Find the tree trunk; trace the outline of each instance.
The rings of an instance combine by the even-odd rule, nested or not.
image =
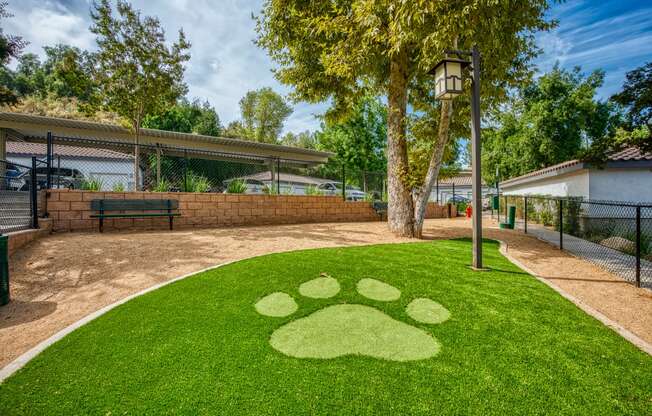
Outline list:
[[[400,236],[414,237],[413,221],[414,215],[413,202],[410,188],[405,184],[408,171],[408,159],[407,154],[406,131],[407,90],[408,82],[408,59],[407,52],[402,50],[391,58],[388,94],[388,143],[387,147],[388,167],[388,224],[390,231]]]
[[[442,102],[437,142],[430,160],[428,170],[423,185],[414,192],[414,202],[415,206],[414,213],[414,236],[418,238],[422,238],[422,231],[425,214],[433,184],[437,180],[445,148],[449,139],[449,130],[453,107],[452,101],[447,100]]]

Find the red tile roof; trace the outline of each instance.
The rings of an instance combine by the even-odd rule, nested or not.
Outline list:
[[[616,161],[641,160],[652,160],[652,152],[642,153],[637,147],[631,147],[621,151],[611,154],[607,160]]]

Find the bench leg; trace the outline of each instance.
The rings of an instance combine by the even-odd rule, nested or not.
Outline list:
[[[101,216],[99,219],[99,230],[101,234],[103,231],[103,222],[104,220]]]
[[[175,217],[171,216],[169,218],[169,229],[172,230],[173,230],[173,218]]]

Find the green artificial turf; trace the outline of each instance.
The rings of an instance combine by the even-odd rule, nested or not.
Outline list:
[[[280,414],[425,414],[487,415],[492,414],[652,415],[652,358],[504,259],[495,243],[485,242],[485,262],[491,272],[474,272],[470,268],[471,243],[459,240],[395,245],[314,250],[271,255],[239,262],[182,280],[124,304],[60,340],[0,386],[0,415],[147,414]],[[270,338],[277,329],[330,306],[346,303],[364,305],[426,333],[439,343],[439,353],[432,358],[403,362],[349,355],[331,359],[293,358],[271,347]],[[418,323],[405,312],[411,301],[419,298],[432,299],[450,312],[450,319],[436,325]],[[271,317],[259,314],[254,305],[267,295],[277,292],[289,294],[300,308],[288,317]],[[332,299],[312,298],[301,296],[298,286],[324,273],[338,280],[341,290]],[[377,279],[400,290],[400,299],[388,302],[371,300],[360,295],[355,286],[363,278]]]

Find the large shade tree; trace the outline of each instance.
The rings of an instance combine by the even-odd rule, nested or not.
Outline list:
[[[517,176],[578,157],[583,151],[604,138],[612,135],[621,120],[621,115],[615,106],[610,102],[597,99],[597,91],[603,84],[605,72],[597,70],[587,75],[583,74],[579,66],[569,71],[556,66],[549,72],[544,74],[535,81],[515,90],[507,104],[503,105],[491,121],[494,125],[484,129],[483,168],[483,177],[489,183],[495,183],[497,170],[501,180]]]
[[[246,137],[260,142],[273,143],[277,143],[279,139],[285,121],[293,111],[290,105],[288,105],[283,97],[268,87],[265,87],[260,89],[252,91],[248,91],[239,103],[241,111],[242,123]]]
[[[257,22],[258,44],[266,49],[279,66],[275,74],[279,80],[294,87],[293,99],[315,102],[332,100],[335,108],[328,117],[343,117],[361,96],[368,94],[386,95],[388,110],[388,185],[389,201],[388,224],[393,232],[406,236],[420,236],[427,202],[451,134],[451,119],[459,115],[452,102],[434,103],[432,78],[428,73],[448,48],[455,46],[466,49],[477,43],[485,58],[482,67],[483,107],[491,106],[504,97],[505,88],[516,84],[529,75],[528,63],[535,54],[533,32],[551,27],[543,18],[549,2],[545,0],[518,1],[508,0],[472,0],[463,2],[419,0],[345,0],[339,1],[267,0]],[[428,139],[433,143],[425,176],[415,181],[408,154],[408,103],[416,110],[437,120],[437,128]],[[463,132],[453,132],[453,138],[457,136]]]
[[[177,41],[169,45],[165,39],[165,34],[157,17],[143,16],[128,3],[121,0],[117,2],[117,14],[114,14],[109,0],[103,0],[94,5],[91,14],[93,24],[90,29],[97,37],[98,51],[95,56],[96,60],[95,76],[100,92],[101,106],[115,112],[129,121],[134,135],[135,153],[134,179],[136,189],[139,185],[139,166],[140,162],[139,145],[140,130],[144,117],[162,112],[166,107],[174,105],[178,98],[184,95],[187,89],[183,81],[184,68],[183,63],[191,58],[187,51],[190,45],[181,29]]]

